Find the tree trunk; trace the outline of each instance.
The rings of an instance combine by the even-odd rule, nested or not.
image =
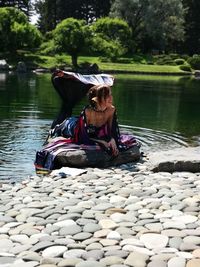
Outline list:
[[[72,64],[75,69],[77,69],[78,65],[77,60],[78,62],[78,56],[76,55],[71,55]]]

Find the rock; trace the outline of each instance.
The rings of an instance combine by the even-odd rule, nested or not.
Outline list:
[[[17,68],[17,72],[22,73],[28,72],[27,71],[27,67],[25,63],[25,62],[20,61],[19,63],[18,61]]]
[[[107,219],[103,219],[99,221],[99,225],[103,228],[101,229],[114,229],[118,226],[113,220]]]
[[[79,263],[82,262],[82,259],[73,258],[70,258],[62,260],[58,263],[58,267],[68,267],[77,266],[75,265]]]
[[[168,237],[164,235],[158,234],[150,234],[152,233],[148,234],[141,235],[140,240],[140,241],[144,243],[145,247],[149,249],[162,248],[166,247],[166,246],[168,242]]]
[[[82,228],[81,227],[77,225],[72,225],[74,226],[70,226],[61,228],[59,232],[61,236],[72,235],[74,235],[81,232],[82,230]]]
[[[85,252],[82,256],[83,259],[88,260],[99,260],[103,258],[104,254],[105,253],[101,250],[92,250]]]
[[[76,267],[104,267],[106,266],[96,261],[90,260],[86,261],[84,261],[77,264],[76,263]]]
[[[199,267],[200,265],[200,259],[192,259],[188,261],[186,265],[186,267]]]
[[[124,264],[127,264],[128,266],[137,267],[146,267],[146,261],[148,260],[149,256],[143,254],[138,252],[134,252],[130,253],[126,260],[125,259]]]
[[[167,263],[165,261],[159,260],[154,260],[150,262],[147,266],[148,267],[156,267],[154,266],[159,267],[167,267]]]
[[[106,168],[110,166],[116,166],[125,163],[132,162],[136,161],[140,159],[140,151],[138,146],[133,146],[133,147],[126,151],[120,152],[118,156],[115,158],[111,160],[111,156],[110,156],[105,152],[101,150],[97,151],[93,151],[79,150],[72,151],[62,152],[57,155],[55,159],[55,168],[60,168],[64,166],[73,167],[97,167]]]
[[[1,59],[0,62],[0,70],[9,70],[9,66],[6,61],[5,59]]]
[[[67,249],[67,247],[63,246],[52,246],[47,248],[42,252],[42,256],[45,258],[52,258],[60,256],[64,255],[63,254]]]
[[[108,232],[107,239],[116,240],[120,240],[121,238],[120,232],[119,234],[117,231],[111,231],[109,234]]]
[[[168,267],[185,267],[185,263],[186,263],[185,259],[180,257],[173,257],[175,258],[171,258],[168,262]]]
[[[193,257],[200,258],[200,249],[196,249],[191,253],[195,256]]]
[[[101,229],[101,228],[98,224],[92,223],[88,223],[83,227],[83,231],[91,233],[93,233]]]
[[[124,262],[124,259],[121,258],[117,256],[108,256],[100,260],[100,263],[104,266],[110,266],[116,264],[120,264]]]
[[[200,77],[200,70],[195,70],[194,75],[198,80]]]
[[[155,152],[151,153],[148,154],[149,161],[147,163],[148,169],[153,171],[156,172],[176,172],[186,171],[195,173],[196,172],[200,172],[200,160],[199,156],[200,152],[200,146],[196,147],[178,148],[177,149],[159,152]]]

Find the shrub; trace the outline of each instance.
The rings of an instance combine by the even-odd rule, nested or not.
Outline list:
[[[118,63],[128,64],[132,63],[132,58],[117,58],[115,62]]]
[[[190,65],[184,64],[182,65],[180,65],[179,68],[184,71],[191,72],[191,68]]]
[[[110,62],[110,59],[107,57],[101,57],[103,56],[99,57],[99,61],[102,62]]]
[[[176,65],[184,65],[185,64],[185,60],[181,58],[177,58],[179,59],[175,59],[174,61]]]
[[[200,70],[200,55],[193,55],[193,57],[190,57],[187,61],[191,66],[193,69]]]
[[[179,59],[180,56],[178,54],[172,53],[168,55],[170,56],[170,58],[174,60],[177,59]]]
[[[57,51],[57,49],[55,45],[54,40],[49,40],[51,41],[44,42],[41,44],[40,49],[40,53],[44,55],[48,55],[50,56],[55,55],[55,54]]]
[[[155,63],[159,65],[169,65],[173,66],[177,64],[171,59],[172,58],[166,57],[165,58],[157,60]]]

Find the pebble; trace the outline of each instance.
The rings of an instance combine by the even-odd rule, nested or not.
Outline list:
[[[140,241],[144,243],[145,247],[149,249],[162,248],[166,247],[167,244],[169,239],[168,238],[167,236],[159,234],[152,234],[151,233],[142,235],[141,234]]]
[[[186,260],[184,258],[180,257],[175,257],[171,258],[168,262],[168,267],[185,267]]]
[[[73,177],[62,178],[58,176],[52,177],[44,177],[34,176],[24,182],[11,185],[3,185],[0,189],[0,266],[25,267],[41,266],[46,267],[62,267],[66,266],[83,267],[103,267],[107,266],[116,267],[200,267],[200,230],[199,201],[200,173],[179,172],[173,173],[154,173],[145,170],[138,165],[125,164],[121,167],[104,169],[88,168],[85,174]]]

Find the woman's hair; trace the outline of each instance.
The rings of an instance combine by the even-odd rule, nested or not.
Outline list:
[[[111,90],[110,86],[104,85],[98,85],[91,87],[89,90],[88,94],[88,98],[89,102],[92,107],[95,107],[97,103],[100,103],[101,105],[102,100],[104,100],[111,94]]]

